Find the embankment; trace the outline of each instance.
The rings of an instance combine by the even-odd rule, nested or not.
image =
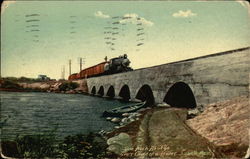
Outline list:
[[[205,107],[205,111],[196,117],[187,120],[187,110],[183,109],[169,108],[159,108],[157,107],[141,112],[140,120],[135,121],[108,134],[108,139],[116,140],[115,142],[119,146],[110,145],[115,152],[124,152],[119,154],[123,158],[131,157],[148,158],[209,158],[241,158],[245,156],[249,143],[248,135],[249,121],[249,101],[248,97],[239,97],[226,101],[208,105]],[[132,144],[132,147],[126,147],[128,140],[124,134],[128,134]]]
[[[234,98],[233,99],[222,102],[207,105],[204,112],[198,116],[193,119],[187,120],[187,124],[194,130],[201,135],[207,139],[223,152],[229,157],[243,157],[246,152],[249,145],[250,117],[249,114],[250,110],[249,103],[249,98],[245,96]]]

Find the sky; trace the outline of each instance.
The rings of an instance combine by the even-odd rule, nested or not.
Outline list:
[[[84,68],[103,62],[105,56],[112,58],[126,53],[131,62],[131,67],[135,69],[153,66],[167,63],[244,47],[248,47],[250,43],[250,22],[249,5],[242,1],[172,1],[8,1],[2,4],[1,19],[1,76],[4,77],[10,76],[19,77],[23,76],[35,78],[40,74],[44,74],[52,78],[58,79],[62,77],[62,68],[65,67],[65,79],[69,75],[68,66],[69,59],[72,59],[72,73],[79,72],[79,57],[84,58]]]

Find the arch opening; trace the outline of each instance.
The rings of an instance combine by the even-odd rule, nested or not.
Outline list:
[[[103,96],[104,94],[104,87],[102,86],[99,88],[98,95]]]
[[[119,96],[122,97],[123,100],[125,101],[129,101],[130,97],[131,99],[130,94],[130,90],[128,86],[129,85],[124,85],[121,89],[119,93]]]
[[[151,87],[148,85],[143,85],[139,90],[136,96],[136,99],[138,99],[142,101],[146,101],[146,105],[152,105],[156,102],[155,101]]]
[[[91,94],[96,94],[96,88],[97,87],[93,86],[91,92]]]
[[[113,86],[110,86],[108,90],[107,95],[108,97],[113,98],[115,97],[115,91]]]
[[[186,83],[182,82],[178,82],[173,85],[172,85],[166,94],[166,96],[164,98],[164,102],[165,102],[173,107],[191,108],[195,108],[197,106],[195,98],[193,93],[191,89]]]

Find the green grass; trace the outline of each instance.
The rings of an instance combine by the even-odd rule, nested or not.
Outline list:
[[[65,137],[62,141],[58,141],[56,137],[54,129],[53,131],[43,134],[27,135],[23,136],[19,136],[13,141],[6,141],[2,142],[3,150],[3,154],[10,157],[25,158],[38,158],[36,159],[45,158],[99,158],[103,158],[108,156],[113,155],[106,150],[108,146],[105,139],[98,134],[93,133],[85,134],[79,134]]]

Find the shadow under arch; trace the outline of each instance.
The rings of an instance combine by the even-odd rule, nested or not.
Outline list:
[[[148,85],[143,85],[139,90],[136,96],[136,99],[138,99],[142,101],[146,101],[146,105],[152,105],[156,102],[155,101],[151,87]]]
[[[97,94],[101,96],[105,95],[104,94],[104,87],[102,85],[99,89],[98,93]]]
[[[121,89],[119,93],[119,96],[122,97],[123,100],[125,101],[129,101],[130,97],[131,99],[130,94],[130,90],[128,86],[129,85],[124,85]]]
[[[115,91],[113,86],[110,86],[108,90],[107,95],[108,97],[113,98],[115,97]]]
[[[173,85],[172,85],[166,94],[163,101],[172,106],[173,107],[178,107],[191,108],[195,108],[197,106],[195,98],[193,93],[191,89],[186,83],[182,82],[178,82]]]
[[[91,94],[94,94],[92,95],[96,94],[96,88],[97,87],[93,86],[91,92]]]

